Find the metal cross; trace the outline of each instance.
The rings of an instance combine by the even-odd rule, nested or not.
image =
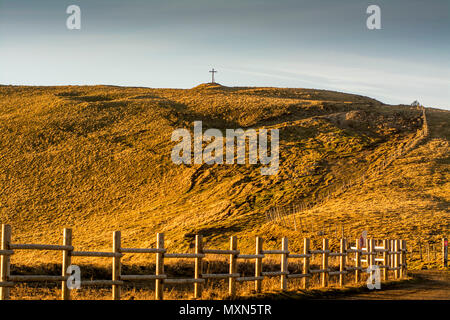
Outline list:
[[[217,73],[219,71],[214,70],[214,68],[210,71],[208,72],[212,73],[212,83],[215,83],[214,78],[214,73]]]

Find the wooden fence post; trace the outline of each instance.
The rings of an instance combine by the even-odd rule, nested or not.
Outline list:
[[[376,254],[375,243],[375,239],[370,239],[368,242],[369,248],[368,265],[369,268],[376,264],[375,261]]]
[[[230,275],[232,274],[238,273],[237,272],[237,261],[236,256],[238,255],[233,253],[231,254],[230,255],[230,270],[229,268]],[[236,281],[234,277],[230,276],[229,281],[229,294],[231,298],[235,297],[236,293]],[[230,239],[230,250],[237,250],[237,237],[235,236],[231,236]]]
[[[373,257],[372,261],[372,265],[377,265],[377,261],[376,261],[378,254],[376,247],[379,242],[378,240],[373,239],[372,245]],[[381,274],[381,271],[380,272]]]
[[[322,270],[323,268],[322,277],[322,287],[326,287],[328,284],[328,258],[329,254],[328,252],[329,244],[328,239],[323,239],[323,250],[324,252],[322,254]]]
[[[390,268],[392,268],[392,270],[395,266],[395,256],[393,252],[395,251],[395,244],[393,240],[391,239],[389,240],[390,246],[389,244],[390,251],[390,255],[389,259],[390,263]],[[393,277],[395,280],[395,269],[393,273]]]
[[[360,274],[361,274],[360,270],[361,264],[361,251],[360,253],[361,247],[360,242],[358,238],[357,237],[355,248],[356,246],[355,257],[355,283],[359,283],[360,279]]]
[[[399,260],[399,277],[402,278],[404,277],[404,257],[403,244],[404,246],[403,240],[399,240],[400,257]]]
[[[401,266],[402,261],[401,240],[399,239],[395,240],[397,241],[398,261],[398,278],[401,278],[402,276],[402,264]]]
[[[261,276],[262,268],[262,258],[256,258],[255,261],[255,277],[259,277]],[[263,239],[259,237],[256,237],[256,247],[255,254],[258,255],[262,254]],[[259,293],[261,292],[262,280],[255,280],[255,290],[258,294]]]
[[[71,264],[71,251],[73,250],[63,250],[62,271],[62,275],[63,277],[67,276],[67,270],[68,268]],[[63,245],[66,246],[72,246],[72,230],[67,228],[65,228],[63,232]],[[61,283],[61,299],[64,300],[70,300],[70,290],[67,286],[67,282],[68,281],[64,280]]]
[[[156,266],[155,275],[163,275],[164,273],[164,253],[159,251],[156,255]],[[158,300],[163,300],[163,279],[156,279],[155,284],[155,299]],[[164,234],[162,233],[157,233],[156,238],[156,245],[157,249],[164,249]]]
[[[384,266],[383,271],[383,279],[384,281],[388,280],[388,274],[390,262],[389,261],[389,253],[385,251],[383,253],[383,262]],[[385,239],[384,241],[383,239],[383,249],[385,250],[389,250],[389,241]]]
[[[390,252],[392,249],[390,244],[390,240],[388,239],[386,239],[386,249],[388,249],[387,254],[387,261],[386,259],[385,263],[389,268],[386,269],[388,270],[387,275],[387,279],[389,279],[389,269],[391,267],[391,256]]]
[[[391,267],[394,268],[395,268],[395,257],[395,253],[392,253],[390,259],[391,263]],[[391,239],[390,242],[391,242],[390,246],[391,252],[395,252],[395,240]],[[395,269],[394,270],[394,277],[395,275]]]
[[[447,238],[443,238],[442,241],[442,263],[444,267],[447,267],[448,265],[448,240]]]
[[[342,273],[346,270],[346,254],[347,256],[346,249],[346,240],[344,239],[340,239],[340,251],[341,255],[339,258],[340,263],[340,267],[339,271],[341,272],[339,275],[339,284],[342,288],[344,286],[345,278],[344,279],[345,274]]]
[[[282,241],[282,246],[281,250],[285,252],[281,254],[281,272],[283,272],[287,273],[288,271],[288,238],[283,236]],[[280,278],[281,290],[286,290],[287,288],[287,274],[282,274]]]
[[[10,274],[10,255],[1,255],[1,260],[0,281],[7,282]],[[2,235],[1,250],[9,250],[11,239],[11,226],[6,224],[2,224]],[[0,287],[0,300],[8,300],[9,298],[10,289],[7,287]]]
[[[202,254],[203,252],[203,240],[202,235],[196,235],[195,240],[195,253],[198,254]],[[195,279],[200,279],[202,274],[202,258],[198,257],[196,258],[195,259]],[[201,297],[202,291],[202,284],[200,283],[194,283],[194,298],[197,299]]]
[[[398,279],[399,277],[399,268],[398,270],[399,264],[399,253],[398,255],[399,245],[398,240],[394,240],[394,271],[395,279]]]
[[[404,253],[403,264],[403,276],[406,277],[407,275],[407,253],[408,255],[407,248],[407,242],[406,240],[402,240],[403,244]]]
[[[120,280],[121,268],[121,257],[119,256],[115,256],[114,255],[113,260],[112,281],[118,281]],[[117,254],[120,254],[121,246],[121,232],[119,231],[114,231],[113,234],[113,252]],[[112,289],[112,299],[115,300],[120,300],[120,286],[121,285],[113,284]]]
[[[307,274],[309,274],[310,257],[305,255],[309,255],[310,253],[310,239],[308,238],[304,238],[304,248],[303,252],[305,256],[303,259],[303,274],[305,275],[303,278],[303,289],[307,289],[309,281]]]

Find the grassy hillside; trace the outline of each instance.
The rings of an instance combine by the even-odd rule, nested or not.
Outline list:
[[[292,203],[300,199],[313,200],[344,179],[359,175],[401,143],[411,138],[422,125],[419,110],[408,106],[388,106],[367,97],[313,89],[235,88],[204,84],[189,90],[134,88],[103,86],[29,87],[0,86],[0,222],[13,225],[13,242],[29,242],[60,243],[62,227],[73,227],[74,245],[81,249],[110,248],[111,230],[122,230],[124,246],[154,246],[155,232],[165,232],[169,250],[188,250],[194,233],[202,233],[210,245],[226,247],[229,235],[239,235],[242,247],[252,248],[255,234],[267,238],[267,246],[279,246],[279,236],[290,236],[292,249],[299,249],[302,237],[321,238],[323,233],[335,234],[337,226],[344,225],[345,236],[355,238],[365,228],[371,236],[405,237],[412,240],[436,240],[449,231],[450,172],[449,141],[450,111],[427,109],[431,137],[427,141],[405,156],[398,159],[382,173],[370,177],[363,185],[351,188],[341,196],[300,214],[304,225],[300,232],[265,221],[265,212],[276,205]],[[280,170],[276,176],[261,176],[260,165],[174,165],[169,157],[175,143],[170,140],[173,129],[186,128],[192,132],[194,120],[203,120],[203,128],[278,128],[280,132]],[[40,253],[26,252],[13,258],[36,263],[49,260]]]

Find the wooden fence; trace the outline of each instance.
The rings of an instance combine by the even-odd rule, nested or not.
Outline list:
[[[415,247],[409,251],[409,258],[421,261],[427,263],[437,263],[442,264],[445,268],[448,254],[448,241],[445,237],[437,241],[438,240],[430,241],[424,241],[420,239],[416,242]]]
[[[406,240],[383,240],[367,239],[365,247],[361,247],[359,239],[355,240],[355,246],[350,246],[346,239],[340,239],[340,252],[331,252],[329,248],[329,239],[323,239],[322,248],[318,249],[311,248],[309,238],[304,239],[303,253],[294,253],[289,251],[287,238],[282,239],[281,249],[263,249],[263,238],[256,237],[255,254],[242,254],[238,249],[237,236],[231,236],[229,250],[204,248],[203,240],[201,235],[195,235],[195,253],[168,253],[164,245],[164,234],[160,233],[156,234],[156,248],[125,248],[121,246],[121,231],[113,231],[112,252],[76,251],[72,244],[72,229],[64,229],[62,245],[34,244],[19,244],[11,242],[11,226],[3,224],[2,227],[0,289],[0,299],[9,299],[10,288],[18,283],[40,281],[61,283],[61,299],[70,300],[70,291],[67,285],[69,276],[66,272],[71,263],[72,257],[105,257],[112,258],[112,280],[81,280],[81,286],[112,286],[112,299],[119,300],[121,286],[127,283],[149,280],[155,280],[155,299],[163,299],[163,289],[165,285],[176,284],[194,284],[194,298],[201,298],[202,287],[206,279],[228,279],[228,288],[230,297],[235,297],[237,284],[247,281],[253,281],[257,293],[261,292],[262,282],[266,277],[280,277],[280,289],[285,290],[290,279],[302,278],[302,285],[304,289],[308,289],[310,277],[315,274],[320,274],[322,287],[326,287],[330,277],[337,276],[340,286],[344,286],[346,280],[344,275],[354,273],[354,282],[358,283],[361,279],[361,275],[367,267],[377,265],[382,271],[382,279],[387,281],[390,276],[388,272],[393,271],[393,278],[398,279],[406,276],[407,267],[406,262]],[[61,276],[36,275],[10,275],[10,257],[18,250],[56,250],[62,252],[62,271]],[[130,275],[121,273],[121,258],[126,254],[154,254],[156,265],[155,274],[141,275]],[[177,259],[186,258],[195,259],[194,278],[169,278],[164,269],[166,259]],[[221,274],[213,273],[203,273],[202,260],[209,254],[228,256],[229,260],[229,272]],[[263,259],[272,255],[280,255],[280,271],[263,272]],[[238,263],[243,260],[254,260],[255,271],[254,276],[243,276],[237,271]],[[288,261],[302,259],[303,264],[302,273],[288,273]],[[321,257],[321,269],[310,269],[310,261],[315,254]],[[333,270],[329,265],[329,259],[337,258],[339,262],[339,270]]]

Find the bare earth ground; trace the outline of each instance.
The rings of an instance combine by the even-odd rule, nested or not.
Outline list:
[[[415,281],[401,283],[395,286],[380,290],[361,293],[340,297],[336,299],[353,300],[358,300],[362,299],[369,300],[450,300],[450,271],[423,270],[411,272],[408,274],[413,277]]]

